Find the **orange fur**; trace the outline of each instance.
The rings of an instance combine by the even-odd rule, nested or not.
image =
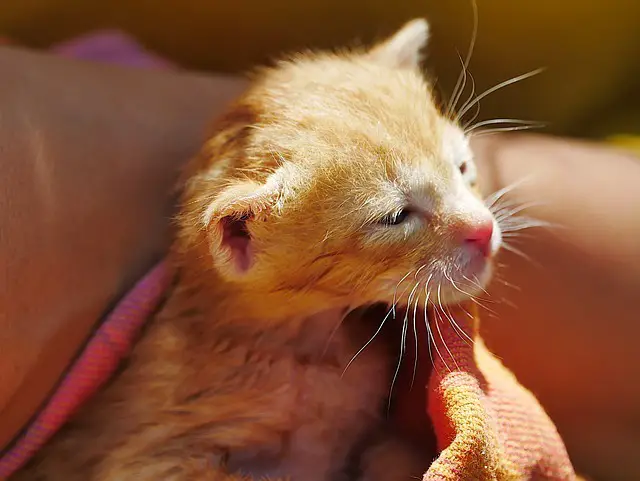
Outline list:
[[[472,225],[489,214],[469,188],[473,182],[459,173],[458,162],[471,162],[461,132],[437,110],[419,66],[419,53],[426,40],[426,22],[415,21],[370,51],[302,55],[262,72],[247,93],[217,122],[213,134],[185,171],[176,240],[170,256],[177,271],[177,283],[115,380],[83,409],[15,479],[22,480],[196,480],[237,481],[262,477],[310,481],[349,479],[342,471],[359,448],[363,481],[407,480],[425,471],[434,453],[415,454],[414,447],[394,438],[383,418],[395,355],[379,337],[345,370],[348,363],[376,329],[381,317],[360,308],[394,301],[396,285],[406,273],[456,274],[455,266],[462,256],[455,226]],[[413,212],[405,226],[380,225],[381,218],[402,208],[409,203]],[[451,286],[441,292],[445,300],[456,298]],[[366,439],[375,444],[369,452]]]

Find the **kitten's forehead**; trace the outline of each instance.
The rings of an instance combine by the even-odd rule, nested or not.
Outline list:
[[[265,85],[265,97],[271,100],[268,110],[281,116],[283,120],[295,120],[306,125],[311,121],[314,129],[348,128],[355,129],[376,126],[406,128],[427,125],[436,113],[429,83],[418,70],[394,69],[368,61],[359,57],[340,57],[326,56],[292,63],[274,73]]]
[[[330,183],[357,192],[366,188],[387,188],[390,182],[405,191],[416,189],[423,191],[435,183],[439,191],[443,191],[452,180],[454,168],[469,157],[468,143],[462,131],[441,115],[434,101],[429,83],[417,69],[392,69],[356,58],[325,57],[290,64],[275,74],[265,86],[272,120],[263,134],[294,163],[312,169],[314,177],[322,177],[331,170]]]

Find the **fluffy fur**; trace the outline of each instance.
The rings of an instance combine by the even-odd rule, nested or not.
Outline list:
[[[400,439],[384,419],[396,355],[379,335],[345,371],[345,367],[375,331],[383,315],[369,306],[392,303],[407,276],[435,286],[443,302],[455,302],[462,295],[453,284],[476,276],[482,284],[490,275],[490,260],[467,241],[478,226],[495,222],[473,191],[474,173],[471,155],[462,131],[438,111],[419,65],[428,30],[425,22],[417,19],[371,50],[301,55],[260,73],[248,92],[216,123],[213,134],[186,169],[176,239],[171,255],[177,272],[176,284],[158,315],[152,320],[127,363],[109,386],[84,408],[15,479],[19,480],[202,480],[231,481],[260,479],[398,481],[420,477],[435,454]],[[500,234],[494,231],[491,250],[497,249]]]

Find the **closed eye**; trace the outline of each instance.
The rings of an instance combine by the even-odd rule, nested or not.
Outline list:
[[[396,226],[401,224],[407,220],[414,212],[409,208],[407,207],[395,212],[387,215],[383,217],[379,220],[379,223],[386,226]]]

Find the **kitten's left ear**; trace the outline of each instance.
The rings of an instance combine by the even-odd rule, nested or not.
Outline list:
[[[220,192],[207,207],[202,220],[206,228],[210,251],[212,255],[214,263],[222,274],[234,277],[245,274],[253,265],[255,255],[253,242],[248,223],[268,217],[278,198],[280,190],[277,177],[273,175],[264,183],[248,180],[242,180],[231,183]]]
[[[429,36],[429,23],[424,19],[415,19],[408,22],[393,35],[372,48],[366,55],[371,59],[393,68],[419,68],[422,60],[422,51],[426,47]]]

